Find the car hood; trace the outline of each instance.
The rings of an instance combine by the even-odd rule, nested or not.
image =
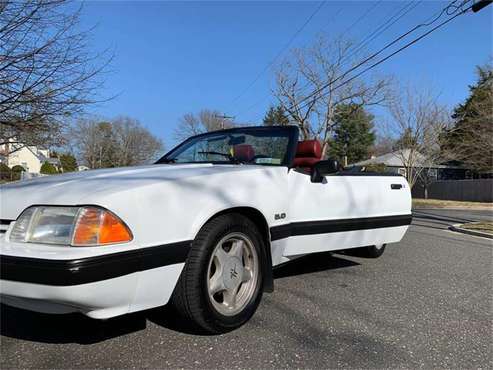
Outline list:
[[[263,166],[197,164],[161,164],[155,165],[95,170],[42,177],[24,181],[15,182],[0,186],[0,219],[15,219],[27,206],[44,204],[59,205],[103,204],[98,200],[107,198],[115,193],[130,192],[140,188],[158,183],[176,182],[178,187],[181,181],[195,177],[203,177],[231,172],[261,170]]]

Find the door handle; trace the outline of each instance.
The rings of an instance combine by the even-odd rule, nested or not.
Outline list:
[[[391,189],[393,190],[397,190],[403,188],[403,185],[401,184],[391,184]]]

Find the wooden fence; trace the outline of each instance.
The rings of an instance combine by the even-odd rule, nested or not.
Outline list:
[[[493,202],[493,179],[471,179],[469,180],[453,180],[439,181],[432,183],[428,186],[428,198],[430,199],[451,200],[481,202]],[[424,187],[417,183],[413,188],[412,192],[413,198],[425,198],[425,194]]]

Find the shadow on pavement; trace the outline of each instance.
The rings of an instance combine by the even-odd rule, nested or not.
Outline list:
[[[106,320],[95,320],[78,313],[57,315],[37,313],[0,304],[0,335],[8,337],[31,341],[47,343],[69,343],[92,344],[139,331],[145,329],[148,320],[155,324],[171,330],[187,334],[200,335],[205,334],[183,319],[171,307],[167,306],[141,312],[126,315]],[[275,268],[274,273],[275,279],[358,265],[358,263],[345,259],[332,256],[331,253],[319,253],[309,255]]]
[[[354,266],[359,264],[359,263],[349,260],[333,256],[331,252],[324,252],[320,253],[316,253],[304,256],[289,262],[285,263],[274,268],[274,277],[275,279],[318,272],[323,271]]]
[[[430,212],[418,211],[413,211],[413,219],[419,219],[437,221],[443,221],[447,224],[456,223],[460,223],[471,222],[474,220],[469,219],[456,217],[452,217],[441,215],[434,214]]]
[[[431,229],[440,230],[448,230],[451,224],[447,223],[435,222],[424,221],[420,223],[416,222],[418,221],[413,219],[412,226],[414,226]]]
[[[38,313],[26,310],[16,308],[1,304],[0,307],[0,334],[3,336],[32,341],[47,343],[69,343],[90,344],[99,342],[126,334],[145,329],[146,325],[145,315],[142,313],[131,314],[119,317],[109,320],[95,320],[76,313],[59,315]]]

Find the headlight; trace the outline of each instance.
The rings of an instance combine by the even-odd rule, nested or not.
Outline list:
[[[18,217],[8,239],[15,242],[27,242],[49,244],[80,246],[94,246],[128,242],[134,238],[129,229],[121,219],[109,211],[102,208],[90,206],[78,207],[36,206],[27,209]]]

